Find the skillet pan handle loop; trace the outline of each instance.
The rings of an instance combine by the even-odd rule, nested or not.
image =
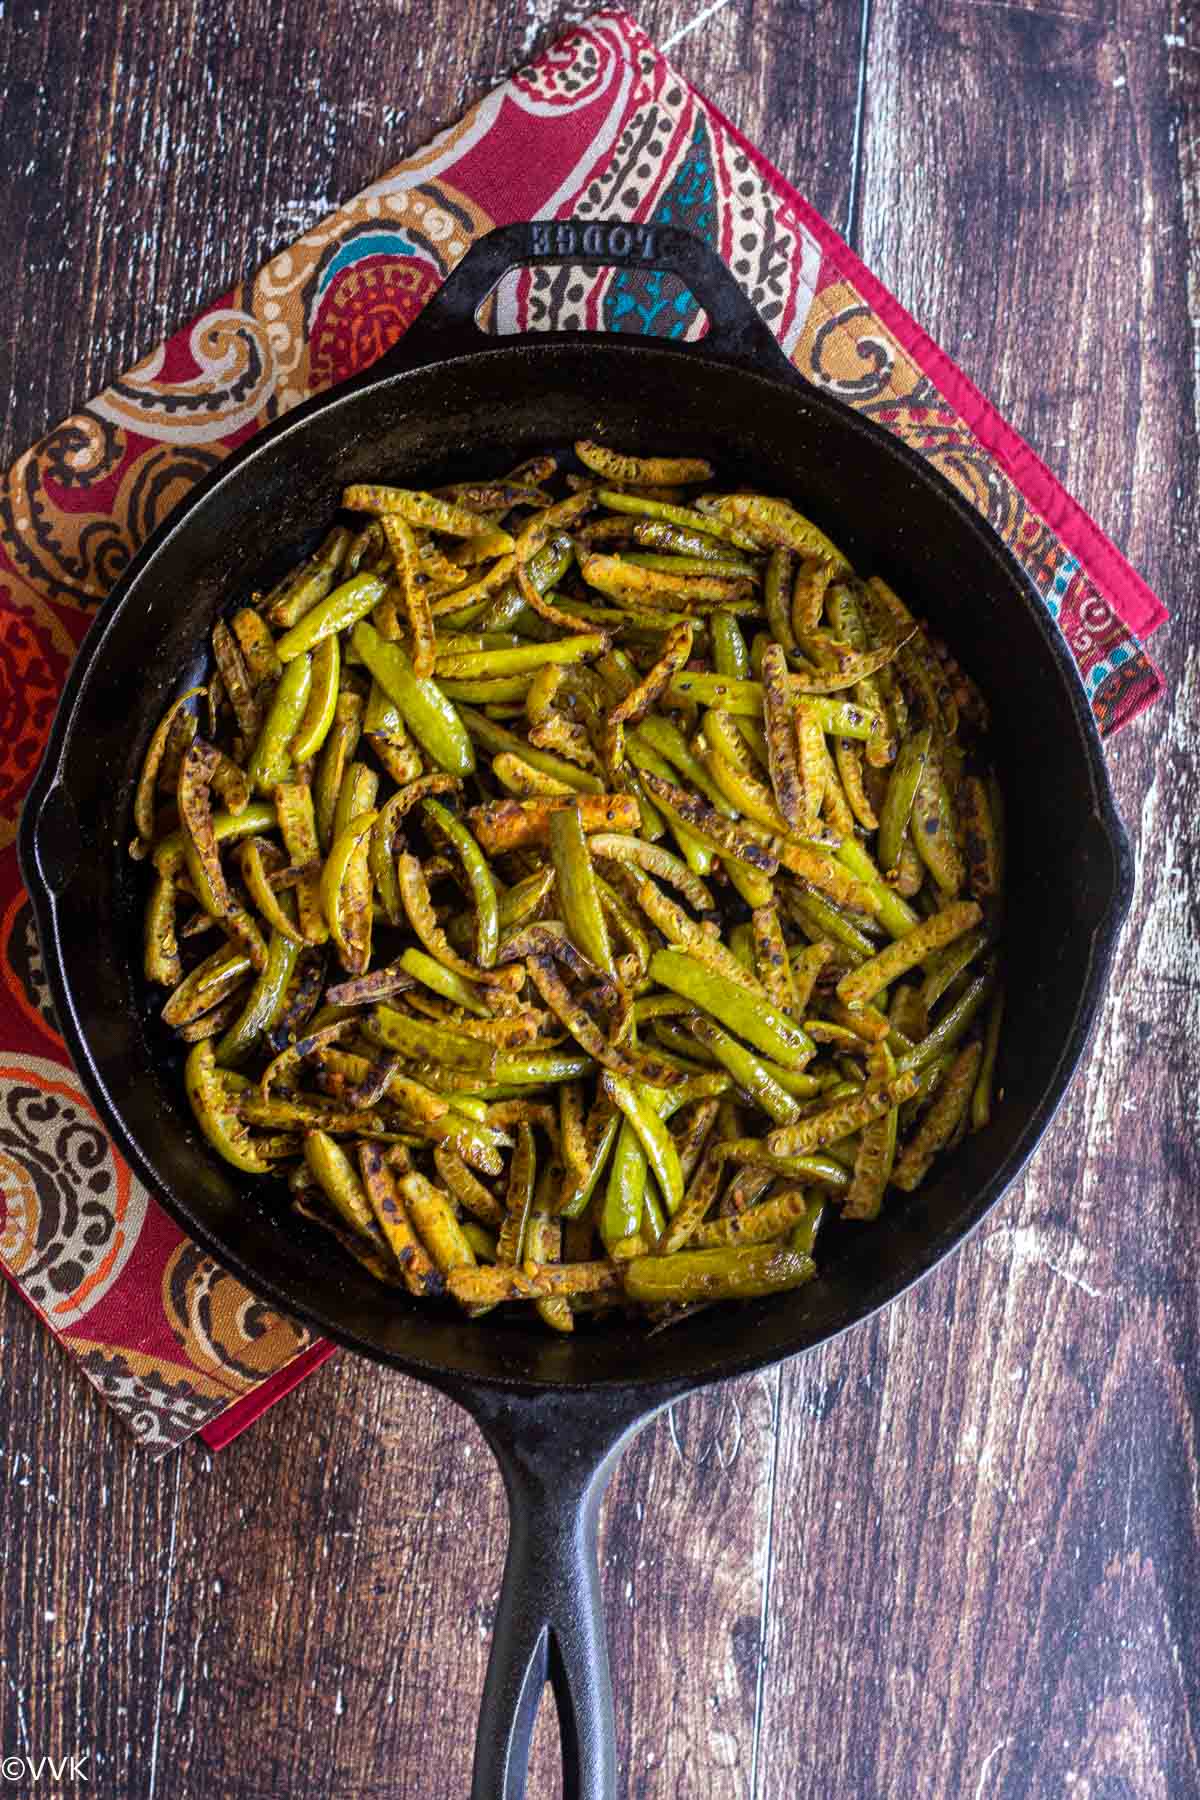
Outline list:
[[[414,368],[449,356],[482,351],[512,343],[482,331],[476,321],[478,309],[504,275],[516,268],[537,264],[574,264],[596,269],[608,267],[634,272],[666,271],[682,280],[707,313],[709,332],[695,348],[705,354],[716,354],[776,376],[795,372],[774,336],[721,257],[704,240],[681,227],[604,219],[583,221],[567,219],[514,223],[496,229],[477,239],[396,347],[371,369],[372,376]]]
[[[559,1718],[564,1800],[615,1800],[616,1780],[612,1691],[599,1580],[597,1536],[600,1505],[615,1464],[629,1439],[665,1401],[622,1403],[624,1397],[549,1390],[533,1399],[477,1388],[465,1402],[483,1430],[501,1468],[509,1500],[510,1537],[480,1715],[470,1800],[521,1800],[525,1796],[531,1736],[546,1681],[551,1683]]]

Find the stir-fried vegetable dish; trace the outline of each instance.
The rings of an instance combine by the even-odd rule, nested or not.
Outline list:
[[[987,758],[987,708],[971,680],[882,578],[858,576],[836,544],[786,500],[721,488],[706,460],[634,456],[580,441],[568,473],[548,454],[505,474],[427,492],[379,484],[346,489],[343,521],[269,593],[247,596],[213,626],[209,678],[173,701],[150,741],[135,799],[133,855],[148,865],[144,974],[169,992],[161,1016],[186,1048],[186,1090],[199,1130],[242,1173],[285,1180],[296,1212],[321,1225],[378,1280],[420,1298],[449,1294],[473,1317],[515,1301],[565,1333],[584,1315],[631,1308],[657,1324],[701,1303],[792,1289],[813,1275],[825,1210],[867,1222],[990,1117],[1004,997],[996,975],[1004,860],[1001,795]]]

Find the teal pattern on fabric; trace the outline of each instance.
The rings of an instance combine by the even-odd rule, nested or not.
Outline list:
[[[382,229],[353,237],[336,252],[321,270],[317,293],[324,293],[338,272],[372,255],[380,255],[396,258],[418,257],[422,254],[420,246],[414,244],[399,231]]]
[[[611,280],[604,298],[604,325],[607,330],[682,339],[702,311],[688,289],[676,277],[654,270],[621,272]],[[712,149],[703,116],[699,116],[687,152],[650,216],[651,223],[682,226],[712,243],[716,226]]]

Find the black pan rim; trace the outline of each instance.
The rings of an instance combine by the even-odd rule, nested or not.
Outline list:
[[[1023,1170],[1049,1127],[1090,1039],[1132,889],[1132,855],[1113,800],[1099,734],[1070,653],[1031,581],[992,527],[934,467],[884,429],[785,370],[773,375],[736,357],[704,352],[703,342],[690,347],[596,333],[554,332],[511,339],[395,372],[372,371],[298,407],[270,425],[195,486],[141,547],[102,608],[73,661],[40,765],[25,802],[18,838],[18,856],[40,936],[59,1023],[82,1085],[127,1161],[167,1211],[214,1259],[261,1296],[338,1344],[380,1364],[451,1389],[471,1386],[518,1394],[592,1391],[635,1398],[646,1408],[681,1382],[635,1374],[549,1381],[475,1372],[468,1376],[431,1359],[384,1350],[294,1299],[283,1285],[229,1249],[181,1197],[164,1188],[101,1076],[77,1016],[60,949],[54,893],[39,866],[36,823],[61,769],[88,679],[101,660],[109,632],[126,606],[136,603],[139,587],[165,544],[186,529],[207,499],[318,412],[332,412],[367,390],[398,388],[427,373],[508,357],[519,362],[568,352],[605,355],[628,367],[630,359],[674,357],[691,369],[716,368],[771,388],[829,415],[839,427],[876,442],[963,521],[976,543],[1030,609],[1066,693],[1091,780],[1093,813],[1113,854],[1116,878],[1107,908],[1093,930],[1087,975],[1056,1067],[1009,1157],[971,1200],[966,1222],[930,1243],[916,1270],[876,1284],[855,1317],[806,1334],[799,1313],[794,1346],[705,1358],[701,1342],[686,1387],[753,1372],[833,1340],[917,1285],[973,1234]]]

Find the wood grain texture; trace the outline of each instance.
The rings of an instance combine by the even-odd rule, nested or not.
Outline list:
[[[1093,1054],[1027,1178],[958,1257],[879,1319],[796,1365],[687,1400],[627,1452],[605,1511],[602,1548],[625,1800],[954,1797],[969,1800],[1170,1800],[1198,1793],[1197,1406],[1198,1315],[1196,1049],[1200,1039],[1200,836],[1193,724],[1200,711],[1195,343],[1200,295],[1200,9],[1157,1],[840,0],[654,0],[639,16],[674,59],[820,206],[1122,544],[1177,615],[1157,649],[1175,694],[1113,746],[1113,778],[1141,854],[1134,910]],[[467,1790],[472,1735],[505,1544],[501,1487],[475,1426],[418,1385],[339,1356],[215,1460],[199,1449],[148,1464],[12,1293],[0,1292],[0,1753],[90,1756],[88,1791],[111,1796],[458,1800]],[[477,9],[391,0],[69,5],[51,0],[0,15],[0,196],[7,252],[0,301],[0,465],[218,292],[439,127],[578,14],[535,0]],[[556,1750],[544,1709],[530,1794],[556,1794]]]

